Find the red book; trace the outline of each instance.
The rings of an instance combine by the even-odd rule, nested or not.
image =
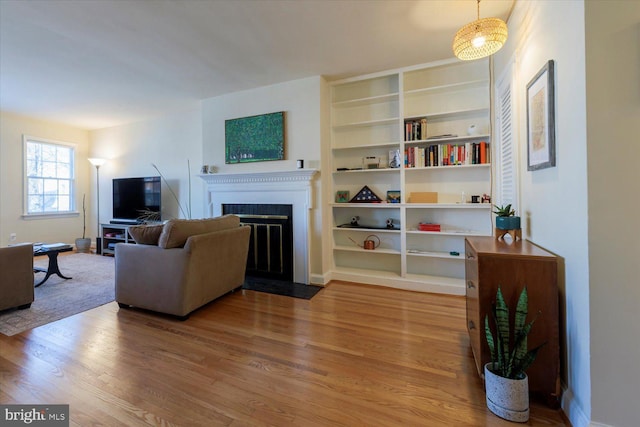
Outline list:
[[[486,154],[486,145],[487,145],[485,141],[481,141],[483,142],[480,142],[480,164],[484,164],[487,163]]]

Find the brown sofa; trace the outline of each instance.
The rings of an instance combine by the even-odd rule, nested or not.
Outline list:
[[[34,300],[33,245],[18,245],[14,246],[0,248],[0,310],[4,310],[16,307],[20,309],[24,309],[29,308]]]
[[[143,244],[116,244],[115,249],[115,297],[120,307],[133,306],[185,318],[196,309],[242,285],[244,281],[249,242],[250,227],[240,226],[239,218],[233,214],[220,217],[200,220],[171,220],[160,226],[148,226],[130,227],[129,231],[136,242]]]

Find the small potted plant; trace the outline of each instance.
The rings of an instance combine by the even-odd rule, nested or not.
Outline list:
[[[502,230],[513,230],[521,228],[521,224],[520,217],[515,215],[515,211],[512,207],[511,203],[506,205],[500,206],[494,205],[495,209],[493,212],[497,215],[496,218],[496,228]]]
[[[495,327],[495,333],[491,330],[489,315],[485,316],[485,334],[487,343],[489,347],[492,361],[484,365],[486,401],[488,407],[492,412],[500,417],[511,421],[526,422],[529,418],[529,401],[528,378],[525,371],[535,359],[539,350],[544,343],[531,350],[527,350],[527,337],[530,332],[535,319],[526,324],[526,319],[528,312],[528,295],[525,287],[522,291],[518,300],[514,317],[513,329],[510,324],[509,309],[505,302],[501,289],[498,288],[495,303],[492,308],[492,315]]]
[[[76,238],[75,243],[77,252],[82,253],[90,253],[91,239],[86,237],[86,208],[85,199],[87,195],[83,194],[83,202],[82,206],[83,210],[83,233],[82,238]]]

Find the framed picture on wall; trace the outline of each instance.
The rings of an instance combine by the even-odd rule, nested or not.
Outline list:
[[[549,60],[527,85],[527,155],[528,163],[527,170],[532,171],[555,166],[555,98],[554,75],[554,60]]]

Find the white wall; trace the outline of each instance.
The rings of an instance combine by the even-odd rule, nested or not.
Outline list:
[[[152,164],[156,165],[178,198],[185,211],[189,204],[189,184],[188,161],[191,165],[191,209],[193,218],[201,218],[204,213],[204,182],[196,176],[202,163],[202,128],[201,109],[196,109],[176,112],[156,119],[93,131],[91,133],[91,157],[101,157],[109,160],[100,169],[100,221],[107,224],[112,218],[112,178],[151,176],[158,175]],[[177,203],[163,181],[162,186],[162,218],[166,219],[184,217],[179,211]],[[92,178],[95,186],[95,171]]]
[[[640,235],[637,222],[640,210],[640,169],[637,164],[640,157],[640,138],[638,130],[640,123],[640,1],[587,1],[585,9],[586,19],[586,63],[589,206],[589,240],[591,339],[592,421],[597,424],[625,427],[637,426],[640,421],[637,405],[640,394],[640,330],[638,308],[640,297]]]
[[[76,144],[76,163],[75,167],[76,185],[75,201],[76,209],[82,212],[82,196],[87,193],[87,198],[91,198],[92,190],[90,178],[91,166],[87,159],[89,140],[88,131],[67,126],[38,120],[5,112],[0,112],[0,246],[5,246],[10,243],[9,234],[16,233],[16,242],[57,242],[74,243],[75,238],[82,237],[83,225],[82,214],[48,219],[23,219],[23,191],[24,186],[23,167],[23,134],[46,139]],[[95,214],[90,205],[87,209],[87,235],[92,236],[90,222]]]
[[[321,132],[321,91],[326,90],[324,81],[320,76],[312,77],[211,98],[203,101],[203,163],[216,166],[219,173],[231,173],[292,170],[296,168],[296,159],[304,159],[305,168],[320,168]],[[273,112],[286,111],[285,160],[227,165],[224,158],[225,120]],[[320,179],[317,173],[314,182],[314,207],[310,213],[311,235],[310,255],[311,259],[311,280],[317,283],[322,271],[322,207]]]
[[[574,427],[587,425],[591,416],[590,325],[589,311],[590,303],[588,204],[585,72],[584,5],[582,1],[517,1],[508,24],[510,31],[508,45],[495,55],[496,75],[500,75],[508,62],[515,54],[516,92],[519,109],[516,127],[520,153],[519,168],[521,211],[526,238],[562,257],[565,269],[560,277],[561,324],[564,330],[561,336],[563,351],[563,383],[567,390],[563,399],[563,407]],[[550,58],[555,61],[556,115],[556,167],[532,172],[527,172],[526,141],[526,85]]]

